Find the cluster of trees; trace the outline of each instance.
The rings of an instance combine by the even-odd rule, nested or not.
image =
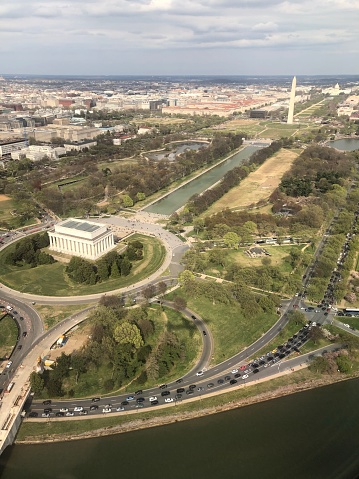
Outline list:
[[[105,296],[100,300],[100,305],[90,316],[91,329],[87,343],[80,349],[69,355],[63,354],[58,358],[52,371],[46,371],[42,374],[33,373],[30,378],[32,390],[38,395],[47,395],[51,397],[82,395],[113,391],[130,382],[135,378],[138,384],[142,384],[149,379],[154,380],[168,373],[173,367],[178,359],[183,356],[183,347],[174,332],[163,332],[158,338],[154,340],[156,332],[155,322],[150,318],[147,308],[126,309],[122,306],[120,298],[113,296]]]
[[[292,143],[289,139],[275,141],[267,147],[257,151],[251,157],[245,165],[237,167],[226,173],[222,180],[216,186],[205,191],[203,194],[192,197],[188,205],[188,210],[195,215],[199,215],[211,206],[215,202],[231,189],[239,184],[250,173],[254,166],[259,166],[267,159],[283,147]]]
[[[25,264],[35,267],[39,265],[47,264],[51,264],[55,262],[54,258],[50,255],[40,250],[49,246],[49,238],[47,232],[41,234],[37,234],[33,236],[25,238],[17,242],[14,250],[7,255],[6,262],[11,265],[18,266]]]
[[[143,258],[143,244],[139,241],[134,241],[129,243],[127,248],[124,254],[119,254],[115,251],[111,251],[94,263],[79,257],[73,256],[66,268],[66,272],[71,279],[78,283],[90,284],[91,285],[108,280],[110,278],[114,279],[122,276],[126,276],[130,273],[132,266],[131,261],[136,261]]]
[[[195,298],[199,296],[203,296],[210,300],[214,304],[217,302],[230,305],[231,304],[238,303],[244,316],[252,319],[263,313],[275,313],[280,301],[275,295],[268,296],[263,294],[257,295],[247,285],[245,280],[239,277],[232,283],[221,284],[214,282],[197,280],[191,271],[185,270],[179,275],[179,281],[182,287],[185,296]]]

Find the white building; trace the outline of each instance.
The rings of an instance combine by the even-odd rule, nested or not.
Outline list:
[[[50,249],[62,253],[94,260],[111,250],[114,246],[114,238],[112,232],[106,225],[79,219],[70,218],[55,225],[54,231],[49,231]]]

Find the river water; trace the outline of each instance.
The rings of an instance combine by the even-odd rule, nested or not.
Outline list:
[[[359,148],[359,138],[343,138],[345,139],[341,139],[327,142],[326,145],[343,151],[351,151],[358,150]]]
[[[218,181],[222,179],[225,174],[232,169],[239,166],[255,152],[260,147],[248,146],[225,161],[218,166],[215,167],[180,188],[179,188],[162,199],[144,209],[146,211],[159,214],[170,215],[180,208],[195,194],[200,194]]]
[[[127,479],[189,478],[208,479],[353,479],[359,477],[359,380],[356,379],[317,389],[206,417],[159,427],[112,436],[71,442],[37,445],[19,445],[8,448],[0,458],[0,474],[2,479],[108,479],[123,477]]]

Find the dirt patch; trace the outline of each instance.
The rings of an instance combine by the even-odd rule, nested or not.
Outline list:
[[[207,210],[206,215],[213,214],[226,208],[234,209],[245,208],[262,200],[268,199],[271,194],[278,186],[283,176],[289,169],[294,161],[298,157],[298,153],[294,152],[290,150],[282,149],[278,154],[270,158],[255,171],[249,174],[237,187],[233,188],[219,200],[215,203]]]
[[[72,353],[81,349],[88,340],[91,328],[89,325],[88,325],[72,332],[68,337],[68,339],[64,346],[58,348],[50,351],[48,359],[55,360],[63,353],[68,355]]]
[[[0,202],[5,201],[7,201],[11,199],[11,198],[4,194],[0,194]]]

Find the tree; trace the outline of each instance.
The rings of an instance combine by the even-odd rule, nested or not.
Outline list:
[[[142,201],[145,200],[146,196],[144,193],[140,192],[139,191],[136,195],[136,197],[138,201]]]
[[[32,372],[30,375],[30,385],[32,390],[35,394],[36,395],[41,395],[42,392],[44,388],[44,380],[41,376],[41,375],[35,372]]]
[[[154,285],[150,284],[143,290],[142,289],[142,294],[145,298],[147,301],[154,296],[155,296],[156,292],[155,287]]]
[[[120,344],[128,344],[132,345],[135,349],[139,349],[144,344],[139,328],[134,324],[127,321],[123,321],[122,323],[115,327],[114,332],[114,339]]]
[[[129,261],[127,257],[124,257],[121,262],[120,268],[121,270],[121,275],[123,276],[127,276],[130,272],[132,267],[132,263]]]
[[[128,195],[124,195],[122,198],[123,206],[126,208],[131,207],[133,206],[133,202],[132,198]]]
[[[323,333],[320,327],[316,326],[312,327],[309,333],[309,338],[313,340],[314,344],[317,344],[318,341],[324,337]]]
[[[230,248],[238,248],[239,240],[239,236],[234,232],[227,232],[223,237],[224,243]]]
[[[111,278],[117,278],[121,276],[121,273],[119,269],[116,261],[112,264],[111,269]]]
[[[303,325],[306,324],[306,318],[304,314],[299,311],[289,311],[288,313],[288,317],[290,320],[290,321],[294,322],[299,325]]]
[[[195,276],[194,275],[191,271],[187,270],[185,270],[179,274],[178,279],[179,283],[184,286],[186,286],[188,285],[195,280]]]
[[[180,296],[175,296],[174,301],[175,310],[176,309],[179,311],[185,309],[187,305],[187,303],[186,299]]]
[[[81,353],[77,352],[78,353],[73,353],[71,356],[71,366],[76,372],[76,383],[77,385],[78,381],[80,373],[83,373],[87,371],[87,364],[86,359]]]

